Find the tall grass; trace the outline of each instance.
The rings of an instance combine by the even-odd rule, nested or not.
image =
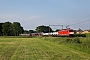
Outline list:
[[[86,60],[84,59],[90,60],[90,55],[82,52],[80,51],[76,51],[76,50],[65,46],[66,43],[70,43],[72,44],[72,43],[78,44],[80,44],[76,42],[76,39],[75,42],[71,42],[73,43],[70,42],[69,41],[67,42],[66,39],[68,38],[59,38],[47,37],[49,38],[45,37],[38,37],[41,39],[35,38],[0,38],[0,60]],[[61,44],[63,45],[60,45]]]
[[[30,36],[0,36],[0,38],[33,38]]]
[[[11,37],[10,39],[4,38],[0,38],[0,60],[9,60],[13,54],[20,44],[22,40],[20,41],[21,40],[18,41],[17,39],[13,40],[12,39]]]
[[[86,34],[86,37],[45,37],[43,38],[44,40],[56,43],[61,44],[68,47],[81,51],[86,53],[90,54],[90,34]]]

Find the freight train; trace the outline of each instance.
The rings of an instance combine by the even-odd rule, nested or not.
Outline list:
[[[70,37],[74,35],[74,30],[69,28],[68,29],[64,29],[60,30],[57,32],[44,33],[36,33],[24,34],[19,34],[22,36],[65,36]]]
[[[70,29],[63,29],[57,32],[45,33],[41,34],[44,36],[66,36],[70,37],[74,35],[74,30],[69,28]]]

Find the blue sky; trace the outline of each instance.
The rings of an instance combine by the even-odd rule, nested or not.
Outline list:
[[[37,26],[44,25],[48,26],[49,25],[64,25],[64,29],[68,24],[70,28],[77,29],[81,28],[82,29],[90,29],[89,24],[90,26],[90,0],[0,0],[0,22],[8,22],[6,21],[15,22],[20,22],[23,28],[27,30],[31,30],[32,29],[34,30]],[[60,28],[62,27],[58,26],[59,27],[55,26],[50,28],[55,29],[62,29]]]

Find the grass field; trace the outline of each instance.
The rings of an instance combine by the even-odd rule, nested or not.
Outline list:
[[[62,44],[59,44],[49,41],[44,40],[47,38],[42,39],[44,38],[1,38],[0,36],[0,60],[90,60],[90,54],[77,50],[66,46]]]

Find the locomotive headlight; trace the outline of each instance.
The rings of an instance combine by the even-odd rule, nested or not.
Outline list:
[[[69,34],[74,34],[74,32],[70,32]]]

